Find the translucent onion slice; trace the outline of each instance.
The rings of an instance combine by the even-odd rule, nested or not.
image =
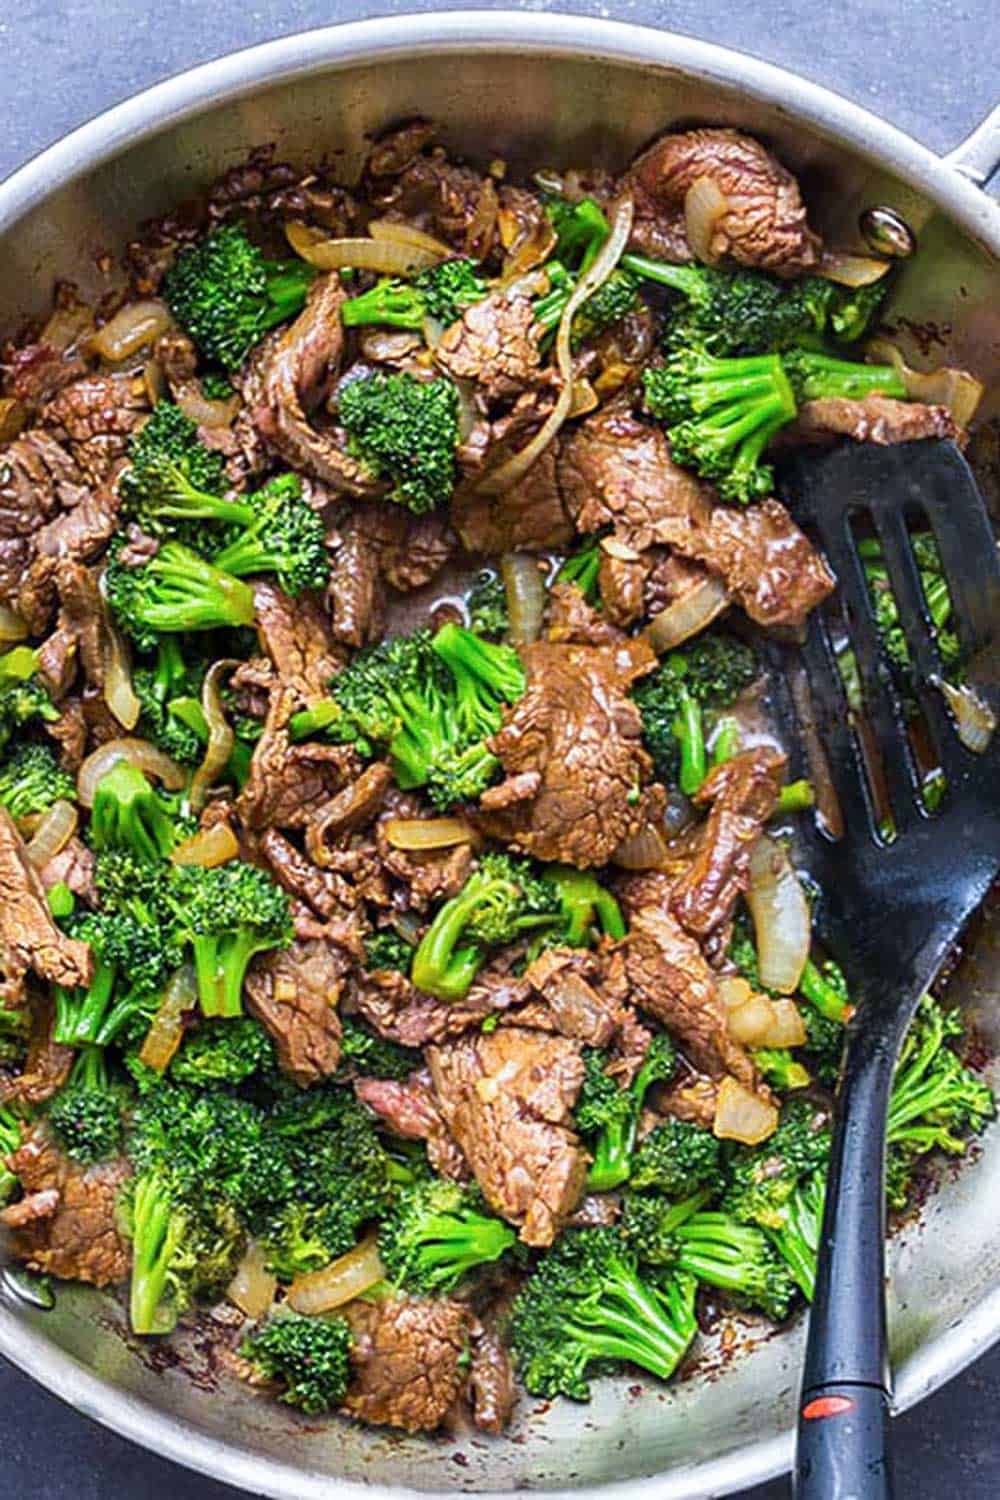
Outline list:
[[[536,556],[524,553],[507,553],[502,556],[500,569],[504,584],[510,621],[509,635],[513,645],[526,645],[538,640],[541,633],[546,597],[545,585]]]
[[[778,1125],[778,1109],[746,1088],[728,1075],[719,1085],[713,1129],[715,1136],[721,1139],[731,1139],[750,1146],[757,1145],[773,1134]]]
[[[123,759],[160,782],[167,790],[178,791],[186,784],[187,775],[184,769],[149,742],[140,738],[124,737],[106,742],[85,758],[78,773],[77,783],[78,801],[86,808],[93,806],[93,794],[98,783],[117,762]]]
[[[194,812],[199,813],[204,806],[209,790],[225,769],[231,756],[234,742],[234,733],[225,715],[221,699],[222,677],[239,664],[233,659],[222,659],[212,664],[203,681],[201,693],[201,705],[209,730],[209,736],[203,759],[193,776],[189,794],[189,803]]]
[[[0,605],[0,644],[4,645],[26,639],[29,633],[29,629],[27,623],[11,609],[5,605]]]
[[[455,251],[446,243],[410,224],[383,219],[371,221],[368,226],[369,233],[373,239],[394,243],[422,250],[438,259],[454,258]]]
[[[943,695],[955,719],[957,734],[963,745],[973,753],[982,754],[988,747],[996,728],[996,715],[969,684],[954,684],[935,675],[931,680]]]
[[[728,1031],[734,1039],[748,1047],[785,1048],[803,1046],[808,1038],[801,1011],[792,999],[775,1000],[761,994],[752,994],[747,1000],[729,1010],[727,1018]]]
[[[761,984],[768,989],[786,995],[795,991],[809,955],[811,922],[808,904],[801,884],[784,846],[764,834],[755,844],[749,864],[750,882],[746,898],[754,925]]]
[[[713,575],[707,575],[703,580],[664,608],[651,622],[644,634],[657,654],[672,649],[702,630],[731,603],[731,596],[722,581]]]
[[[213,868],[231,861],[239,856],[239,843],[230,825],[224,821],[199,831],[176,846],[169,857],[175,865]]]
[[[90,338],[90,349],[99,356],[111,363],[118,363],[150,344],[170,327],[171,317],[166,305],[157,299],[145,299],[125,305]]]
[[[273,1303],[277,1288],[277,1277],[267,1269],[265,1252],[259,1244],[250,1240],[227,1289],[227,1298],[250,1318],[256,1321],[264,1317]]]
[[[25,850],[26,857],[36,869],[40,869],[62,850],[76,832],[79,819],[76,807],[67,799],[58,799],[43,814],[32,837]]]
[[[624,869],[637,871],[663,868],[667,858],[667,847],[665,839],[659,829],[651,824],[622,841],[612,856],[612,863]]]
[[[224,429],[231,425],[240,408],[240,397],[234,393],[233,397],[222,400],[213,400],[204,396],[196,383],[177,391],[176,404],[188,418],[200,426],[210,429]]]
[[[910,399],[933,405],[943,405],[950,411],[957,425],[962,428],[968,427],[984,393],[984,385],[968,372],[954,367],[943,366],[931,371],[917,371],[907,364],[898,348],[888,340],[880,337],[867,342],[865,352],[872,360],[893,365],[902,380]]]
[[[127,649],[119,632],[106,617],[102,623],[102,645],[105,675],[103,690],[104,701],[115,719],[127,730],[133,729],[139,720],[142,705],[133,688]]]
[[[567,416],[573,418],[584,415],[596,409],[599,404],[599,399],[597,393],[589,380],[584,377],[573,381],[571,408]]]
[[[859,288],[877,283],[887,273],[891,265],[890,261],[869,256],[825,249],[815,272],[818,276],[849,288]]]
[[[287,1301],[294,1311],[308,1315],[315,1315],[340,1306],[358,1297],[386,1276],[385,1268],[379,1256],[375,1236],[370,1236],[347,1253],[320,1270],[297,1277],[291,1284]]]
[[[28,412],[24,404],[15,398],[8,397],[0,399],[0,443],[6,443],[12,441],[25,427],[28,417]]]
[[[324,238],[321,232],[298,222],[291,222],[286,227],[286,236],[294,251],[309,264],[324,271],[348,268],[366,269],[380,274],[405,275],[428,268],[442,260],[441,254],[416,245],[392,240],[357,237],[336,239]]]
[[[624,250],[631,232],[634,210],[632,199],[625,197],[620,200],[612,218],[611,232],[590,269],[578,282],[563,311],[556,336],[555,359],[562,380],[559,396],[547,419],[524,448],[484,476],[476,488],[480,494],[500,495],[517,483],[532,466],[558,433],[570,411],[573,398],[573,377],[570,338],[573,318],[577,310],[609,277]]]
[[[166,1069],[177,1050],[183,1035],[185,1013],[196,1008],[198,1003],[197,981],[193,966],[185,964],[169,979],[139,1054],[142,1063],[160,1073]]]
[[[711,177],[703,176],[696,179],[686,193],[684,202],[685,230],[689,247],[697,260],[705,264],[715,264],[719,258],[712,250],[712,241],[716,225],[729,210],[729,200]]]
[[[463,844],[478,844],[479,834],[461,818],[453,817],[423,819],[388,819],[383,826],[389,844],[398,849],[412,851],[441,849]]]

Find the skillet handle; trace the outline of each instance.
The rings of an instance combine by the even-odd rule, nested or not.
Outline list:
[[[970,135],[945,157],[946,161],[978,186],[985,188],[993,176],[1000,168],[1000,105],[997,105]]]

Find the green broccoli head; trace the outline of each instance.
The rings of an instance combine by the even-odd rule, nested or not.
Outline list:
[[[105,573],[106,598],[120,626],[140,649],[154,651],[160,635],[250,625],[254,618],[254,593],[246,583],[221,571],[191,549],[174,540],[161,544],[153,555],[140,561],[127,560],[123,555],[128,539],[120,535],[110,548]]]
[[[87,1165],[116,1156],[121,1148],[123,1091],[111,1085],[102,1049],[89,1045],[81,1050],[67,1084],[53,1098],[46,1109],[48,1122],[59,1143],[71,1158]]]
[[[135,520],[149,535],[176,534],[186,523],[212,521],[239,523],[247,521],[252,513],[245,503],[224,498],[227,482],[223,455],[207,448],[198,440],[196,424],[171,401],[159,401],[149,418],[130,441],[129,449],[130,462],[123,472],[118,484],[124,518]]]
[[[32,742],[23,742],[15,747],[0,767],[0,803],[16,821],[45,812],[58,800],[76,801],[76,784],[74,778],[60,767],[52,751],[44,744]]]
[[[397,1285],[413,1292],[437,1295],[451,1291],[465,1275],[480,1265],[497,1261],[516,1244],[516,1232],[490,1213],[478,1192],[454,1182],[435,1179],[403,1188],[392,1203],[379,1231],[379,1251],[390,1278]]]
[[[608,1073],[609,1057],[599,1049],[584,1049],[585,1074],[574,1111],[576,1124],[592,1153],[592,1161],[587,1180],[589,1190],[597,1192],[613,1189],[627,1180],[633,1168],[638,1124],[647,1093],[654,1083],[666,1080],[672,1075],[676,1064],[676,1050],[666,1033],[659,1033],[652,1038],[645,1057],[631,1084],[623,1086]]]
[[[349,1383],[351,1335],[348,1324],[341,1317],[310,1317],[284,1312],[262,1325],[244,1339],[240,1347],[241,1356],[248,1360],[262,1378],[279,1382],[282,1388],[280,1399],[310,1415],[316,1415],[334,1410],[342,1404]]]
[[[725,632],[711,630],[664,656],[656,672],[635,686],[634,697],[641,714],[644,740],[659,775],[669,782],[679,780],[682,790],[689,794],[696,792],[707,772],[707,753],[705,711],[718,712],[729,707],[760,673],[757,658],[752,647]]]
[[[743,1223],[754,1224],[764,1229],[780,1229],[785,1220],[786,1208],[801,1180],[828,1163],[830,1148],[829,1118],[808,1100],[794,1097],[784,1102],[777,1130],[764,1147],[739,1149],[733,1154],[729,1169],[729,1181],[720,1207]]]
[[[200,698],[207,662],[201,656],[187,659],[177,637],[168,635],[157,638],[155,658],[141,660],[134,666],[132,676],[133,687],[141,705],[139,732],[181,765],[197,766],[204,758],[204,738],[186,721],[193,704],[201,714]]]
[[[418,274],[414,279],[414,286],[422,297],[427,314],[445,326],[449,326],[461,317],[466,308],[483,299],[489,290],[487,282],[480,276],[475,262],[467,258],[459,257],[445,261]]]
[[[442,377],[423,381],[406,372],[389,375],[378,373],[351,381],[342,388],[339,399],[339,417],[348,434],[352,454],[368,466],[374,475],[391,483],[390,498],[420,515],[448,501],[456,479],[455,451],[459,440],[457,391],[452,382]]]
[[[428,317],[447,326],[460,318],[465,308],[480,300],[487,294],[488,285],[479,275],[474,262],[463,257],[445,261],[418,274],[408,283],[398,278],[382,278],[369,290],[347,301],[340,311],[345,327],[378,325],[419,331]]]
[[[53,722],[60,716],[39,674],[39,656],[35,649],[25,646],[17,646],[0,655],[0,752],[7,745],[13,735],[23,726],[36,719],[46,722]]]
[[[503,638],[508,632],[510,623],[508,602],[504,581],[500,574],[487,569],[480,573],[467,599],[470,629],[485,639]]]
[[[120,760],[102,777],[95,789],[89,829],[90,839],[95,850],[126,849],[138,858],[154,862],[166,857],[178,840],[177,816],[166,801],[153,788],[142,771],[125,760]]]
[[[341,1051],[344,1063],[350,1064],[357,1072],[366,1077],[403,1080],[422,1065],[422,1055],[420,1051],[386,1040],[354,1018],[344,1017],[342,1021]],[[408,972],[409,962],[408,957],[400,972]],[[412,953],[411,945],[406,945],[408,953]]]
[[[230,1018],[242,1015],[242,987],[247,968],[254,954],[289,945],[293,933],[288,898],[272,878],[259,868],[238,861],[214,868],[186,867],[178,870],[172,886],[172,900],[176,925],[192,948],[201,1008],[204,1016]]]
[[[160,990],[180,962],[180,954],[171,934],[152,917],[125,910],[74,913],[62,923],[75,939],[89,944],[95,969],[89,987],[71,990],[55,986],[56,1016],[52,1037],[67,1046],[107,1045],[138,1017],[152,1016]]]
[[[301,480],[297,475],[285,474],[271,480],[253,496],[248,510],[247,523],[213,560],[214,567],[238,577],[262,573],[274,573],[283,592],[295,597],[308,589],[323,589],[330,578],[330,564],[325,545],[325,530],[320,514],[303,496]]]
[[[247,1016],[222,1021],[204,1022],[195,1029],[186,1032],[179,1049],[170,1063],[169,1076],[178,1082],[202,1088],[237,1085],[258,1074],[273,1070],[275,1063],[274,1048],[269,1036],[258,1022]]]
[[[685,1199],[704,1188],[718,1193],[724,1182],[721,1142],[708,1130],[691,1122],[668,1117],[655,1127],[641,1143],[632,1167],[630,1182],[633,1188],[656,1191],[670,1198]]]

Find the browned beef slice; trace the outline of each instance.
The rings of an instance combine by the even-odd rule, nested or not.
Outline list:
[[[109,640],[107,614],[97,574],[72,557],[63,557],[54,566],[53,581],[60,603],[57,630],[74,640],[76,658],[82,667],[87,687],[95,691],[102,689],[105,681],[106,657]],[[75,516],[86,507],[81,506],[69,515]]]
[[[425,121],[405,125],[374,145],[366,163],[363,178],[370,201],[392,219],[403,219],[436,235],[467,256],[480,260],[488,255],[496,240],[498,201],[493,181],[464,166],[451,163],[440,148],[429,148],[435,130]]]
[[[326,598],[330,613],[332,635],[336,641],[350,647],[359,648],[380,638],[383,627],[383,599],[378,552],[353,523],[349,521],[328,539],[331,564],[331,573]]]
[[[646,582],[650,569],[650,562],[632,549],[627,549],[631,555],[627,555],[620,543],[615,551],[602,548],[598,576],[598,586],[603,609],[612,624],[625,628],[643,616]]]
[[[694,938],[687,934],[674,917],[663,909],[647,907],[634,913],[626,941],[626,967],[634,1001],[677,1037],[690,1060],[703,1072],[714,1079],[728,1073],[752,1090],[758,1087],[758,1079],[751,1060],[742,1047],[728,1036],[726,1007],[719,996],[716,979]]]
[[[374,1302],[355,1301],[345,1310],[355,1336],[351,1351],[352,1375],[343,1410],[369,1424],[394,1426],[412,1432],[437,1429],[461,1392],[472,1324],[471,1314],[462,1304],[449,1300],[390,1296]]]
[[[73,1049],[53,1041],[52,1035],[55,1019],[55,1003],[48,992],[31,992],[31,1027],[24,1069],[20,1075],[4,1082],[0,1095],[7,1100],[15,1099],[22,1104],[36,1105],[51,1097],[67,1082],[75,1056]]]
[[[709,806],[709,816],[700,829],[694,858],[675,883],[670,897],[670,909],[688,931],[704,939],[728,922],[736,902],[748,884],[748,868],[752,848],[774,810],[782,784],[786,762],[783,754],[761,745],[741,753],[713,770],[695,797],[696,803]]]
[[[541,357],[534,321],[533,303],[529,297],[498,292],[467,308],[460,321],[446,330],[436,350],[436,360],[452,378],[474,381],[489,401],[511,399],[531,387],[548,380],[541,367]]]
[[[780,433],[780,446],[832,442],[842,435],[857,441],[885,445],[927,438],[960,439],[962,435],[948,407],[904,401],[876,395],[860,400],[829,398],[805,402],[800,408],[796,420]]]
[[[566,514],[556,481],[556,449],[551,443],[519,482],[499,496],[476,495],[474,486],[458,493],[452,503],[452,520],[468,551],[492,554],[515,550],[527,550],[564,547],[572,539],[573,529]]]
[[[508,1426],[516,1399],[516,1394],[511,1357],[501,1337],[495,1329],[479,1327],[473,1330],[471,1361],[468,1374],[468,1393],[471,1399],[474,1425],[481,1430],[494,1434],[501,1434]]]
[[[261,647],[272,664],[281,683],[295,690],[302,703],[308,706],[326,695],[330,680],[340,668],[344,657],[331,637],[329,625],[320,601],[312,595],[304,594],[295,601],[271,583],[259,582],[254,585],[255,622]]]
[[[280,1069],[304,1088],[334,1073],[339,1063],[341,1028],[337,1009],[345,966],[344,958],[337,950],[320,941],[295,941],[288,949],[274,951],[258,959],[248,972],[245,985],[247,1009],[265,1028],[274,1040]]]
[[[413,808],[397,796],[395,806],[389,806],[376,827],[376,847],[382,868],[402,885],[400,905],[423,914],[433,902],[454,896],[464,884],[470,870],[471,850],[468,845],[458,845],[451,848],[422,852],[397,849],[389,842],[386,825],[391,818],[418,818],[425,815],[418,802]]]
[[[290,326],[271,338],[252,358],[254,373],[245,380],[245,396],[258,429],[272,449],[288,464],[319,480],[339,492],[361,496],[376,493],[385,486],[371,478],[361,465],[347,454],[342,435],[315,427],[310,418],[329,393],[341,359],[344,342],[339,310],[347,295],[335,273],[316,278],[303,311]]]
[[[375,970],[355,976],[352,984],[351,1007],[385,1038],[415,1048],[453,1036],[478,1025],[498,1008],[498,998],[490,986],[474,986],[462,1003],[445,1001],[416,989],[406,975],[394,970]],[[523,996],[523,990],[510,991],[508,1003]]]
[[[25,344],[20,346],[6,345],[0,350],[0,391],[4,396],[16,400],[32,418],[39,408],[65,386],[86,373],[86,364],[78,354],[67,353],[43,341]]]
[[[425,1072],[417,1072],[405,1080],[358,1078],[354,1084],[356,1096],[375,1113],[393,1133],[405,1139],[417,1139],[426,1141],[429,1161],[437,1172],[455,1180],[465,1180],[469,1174],[463,1155],[448,1133],[434,1097],[429,1077]]]
[[[622,631],[588,604],[582,591],[573,583],[555,583],[549,591],[548,639],[554,643],[565,643],[600,646],[619,644],[623,638]]]
[[[50,983],[72,988],[89,985],[92,974],[92,960],[88,945],[67,936],[58,928],[50,912],[38,874],[26,856],[24,843],[8,813],[0,808],[0,942],[13,960],[25,969],[30,968]]]
[[[624,182],[634,192],[637,215],[631,244],[645,253],[674,261],[694,259],[685,231],[684,203],[687,192],[698,179],[708,178],[726,198],[726,209],[713,225],[710,246],[712,261],[728,257],[743,265],[760,267],[785,276],[796,276],[816,265],[821,247],[819,238],[809,227],[796,180],[758,141],[731,129],[704,129],[665,135],[637,157]]]
[[[380,563],[383,576],[390,585],[401,592],[408,592],[422,587],[433,579],[445,565],[457,546],[457,539],[446,518],[440,511],[417,517],[398,507],[391,507],[404,523],[395,536],[380,547]],[[368,522],[366,516],[361,522],[363,532]]]
[[[58,719],[45,723],[45,730],[58,745],[60,763],[64,768],[75,773],[79,768],[86,752],[87,726],[80,698],[69,698],[62,704]]]
[[[657,1097],[658,1107],[663,1114],[710,1129],[714,1123],[718,1097],[718,1082],[702,1074],[690,1073],[668,1088],[660,1090]]]
[[[292,689],[283,689],[274,692],[263,732],[254,748],[248,778],[237,799],[237,810],[246,828],[252,831],[310,825],[328,803],[330,798],[357,774],[358,760],[351,747],[331,746],[317,743],[291,744],[286,727],[295,695]]]
[[[387,763],[375,762],[367,767],[313,812],[306,829],[306,845],[310,858],[319,866],[328,865],[346,836],[368,825],[381,807],[392,782],[392,774]]]
[[[337,872],[330,870],[320,870],[274,828],[267,828],[260,838],[260,852],[277,881],[288,894],[305,903],[321,918],[332,918],[357,904],[357,896],[352,886]]]
[[[63,510],[72,508],[85,498],[87,489],[75,464],[62,446],[48,433],[33,428],[0,450],[0,601],[13,606],[25,580],[29,565],[35,556],[38,532]],[[44,617],[38,622],[28,622],[41,630],[46,622]]]
[[[638,639],[614,646],[594,647],[535,642],[522,651],[528,679],[526,693],[506,715],[504,725],[491,742],[509,780],[482,794],[482,822],[489,833],[538,858],[587,867],[606,863],[623,840],[647,824],[663,794],[657,787],[639,793],[652,765],[641,743],[641,718],[627,691],[632,681],[656,665],[652,649]],[[535,773],[538,785],[514,781],[526,773]],[[512,783],[519,795],[514,801]]]
[[[120,1282],[128,1275],[131,1259],[130,1248],[117,1229],[115,1203],[119,1188],[131,1172],[124,1158],[84,1168],[63,1155],[43,1127],[35,1125],[7,1161],[20,1180],[28,1200],[44,1194],[47,1212],[27,1221],[21,1205],[15,1205],[14,1221],[22,1220],[13,1237],[14,1252],[35,1271],[102,1286]],[[11,1210],[6,1210],[0,1217],[6,1219]]]
[[[91,375],[63,388],[42,410],[38,421],[66,447],[74,462],[90,484],[99,485],[106,482],[121,459],[125,457],[129,439],[149,412],[149,400],[141,377],[122,375]]]
[[[571,1113],[584,1075],[579,1042],[513,1026],[429,1048],[427,1055],[438,1103],[449,1131],[460,1146],[479,1185],[494,1210],[520,1228],[520,1238],[529,1245],[550,1245],[580,1197],[589,1159],[570,1127]]]
[[[813,547],[777,500],[739,508],[717,503],[713,489],[673,462],[663,431],[636,418],[624,404],[615,403],[585,419],[561,445],[558,464],[560,486],[569,511],[579,531],[594,531],[611,523],[622,540],[639,552],[658,542],[718,573],[750,617],[764,625],[797,625],[831,590],[835,582]]]
[[[498,191],[499,204],[498,227],[500,240],[505,252],[504,271],[505,277],[513,272],[521,274],[545,261],[555,246],[557,236],[552,220],[538,195],[522,187],[504,184]]]
[[[608,965],[604,955],[577,949],[551,948],[546,950],[528,966],[523,977],[542,1000],[549,1019],[547,1028],[595,1047],[607,1047],[620,1028],[623,993],[615,993],[615,985],[605,985],[608,974]],[[532,1024],[520,1010],[516,1018],[518,1024]]]

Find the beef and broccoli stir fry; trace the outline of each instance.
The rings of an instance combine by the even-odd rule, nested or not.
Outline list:
[[[812,1293],[834,1084],[852,1000],[839,968],[809,935],[817,891],[795,862],[795,818],[813,816],[814,780],[792,780],[762,705],[761,633],[797,629],[836,587],[828,565],[775,495],[775,467],[791,444],[963,437],[975,382],[950,372],[951,405],[914,401],[913,372],[877,332],[890,268],[823,247],[792,177],[758,142],[728,129],[665,134],[618,177],[580,170],[519,183],[451,161],[420,121],[376,142],[353,189],[257,153],[197,199],[144,228],[126,252],[127,277],[94,306],[61,284],[51,316],[0,349],[0,857],[2,1217],[13,1253],[36,1273],[120,1289],[133,1335],[160,1338],[224,1298],[245,1316],[229,1350],[234,1371],[303,1411],[432,1431],[465,1401],[480,1428],[503,1431],[517,1392],[586,1401],[596,1377],[628,1366],[667,1381],[696,1345],[701,1297],[780,1323]],[[890,1204],[906,1208],[919,1164],[933,1152],[961,1153],[995,1113],[952,1010],[928,996],[900,1057],[890,1116]],[[955,694],[963,667],[932,537],[918,538],[920,568]],[[913,671],[875,544],[865,562],[902,694]],[[861,692],[848,648],[840,656],[848,695]]]

